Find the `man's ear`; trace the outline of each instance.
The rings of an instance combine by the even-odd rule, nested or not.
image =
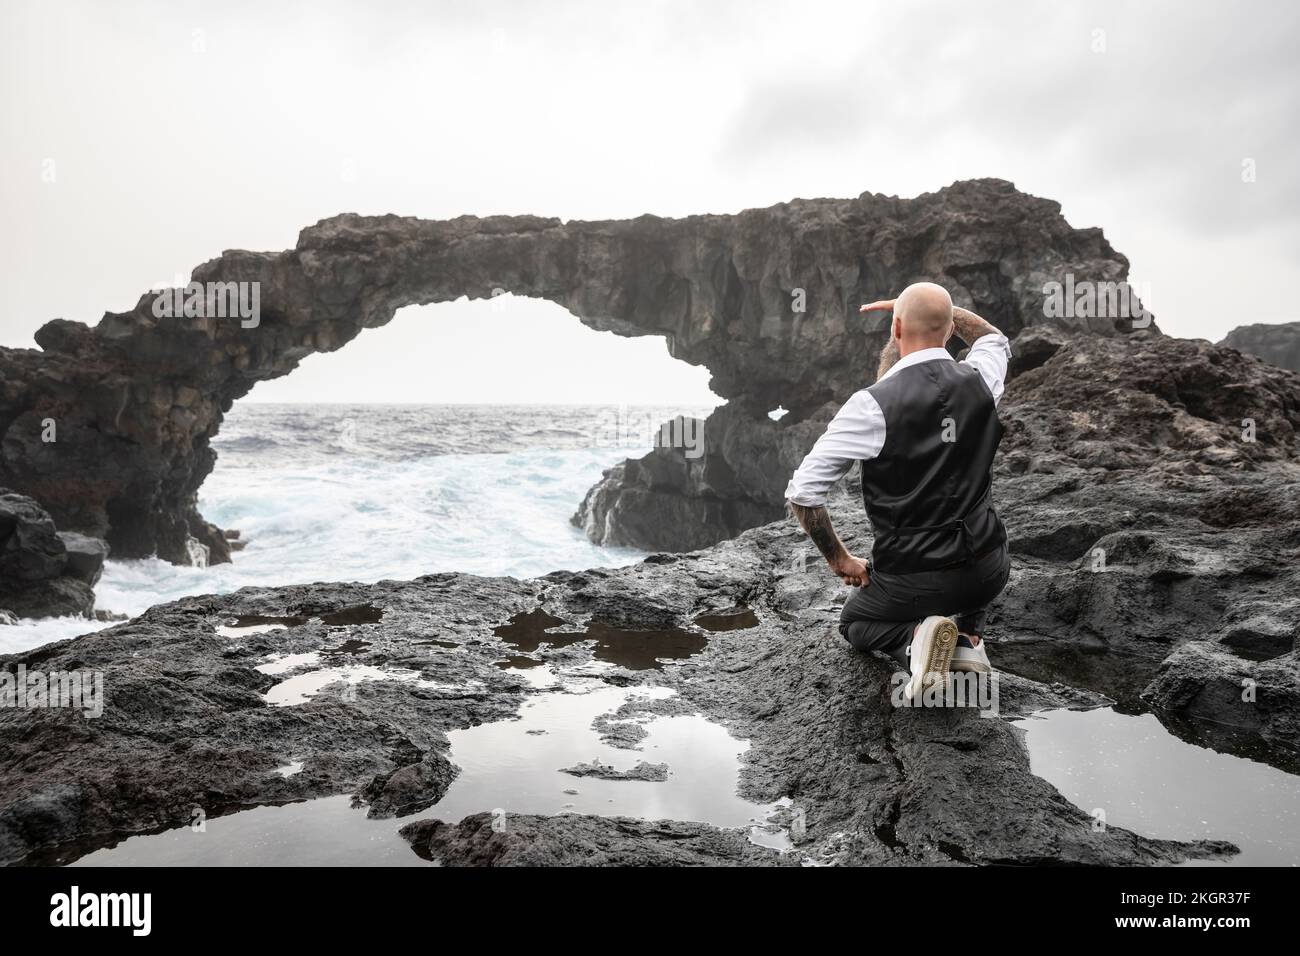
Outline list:
[[[901,340],[902,334],[902,330],[901,321],[897,315],[895,315],[892,322],[891,334],[893,338]]]

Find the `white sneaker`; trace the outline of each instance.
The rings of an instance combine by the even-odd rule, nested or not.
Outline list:
[[[950,664],[950,670],[956,672],[992,673],[992,667],[986,651],[986,642],[982,639],[980,644],[973,648],[959,644],[955,647]]]
[[[949,669],[949,665],[958,636],[957,626],[950,617],[931,616],[924,619],[916,631],[909,649],[909,658],[911,677],[904,689],[905,699],[911,701],[922,691],[923,687],[935,680],[943,680]]]

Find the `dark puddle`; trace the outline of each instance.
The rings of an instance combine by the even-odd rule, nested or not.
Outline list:
[[[660,630],[639,630],[616,627],[600,622],[592,622],[580,631],[550,629],[573,626],[539,608],[513,616],[508,623],[494,628],[493,633],[515,649],[525,653],[537,652],[544,644],[553,649],[561,649],[583,641],[595,641],[594,659],[632,670],[662,669],[664,660],[679,660],[691,657],[701,652],[708,642],[704,634],[675,628]],[[536,666],[535,661],[526,666]]]
[[[1120,653],[1112,650],[1056,645],[1046,642],[1018,642],[994,644],[990,642],[990,657],[999,669],[1049,685],[1058,682],[1103,694],[1115,700],[1113,713],[1133,717],[1153,714],[1169,735],[1187,744],[1265,764],[1290,774],[1300,773],[1300,754],[1272,744],[1246,729],[1155,710],[1140,696],[1159,668],[1162,658]]]
[[[390,820],[368,820],[364,812],[353,808],[351,796],[337,796],[292,803],[233,809],[238,812],[209,815],[202,833],[183,827],[123,838],[104,845],[74,844],[27,858],[26,865],[120,866],[421,866],[429,864],[415,855]]]
[[[236,628],[254,628],[278,625],[282,627],[296,627],[307,623],[310,618],[298,616],[238,615],[234,620],[234,624],[228,626]]]
[[[516,715],[449,732],[449,758],[460,770],[439,803],[411,818],[373,820],[346,795],[209,815],[204,834],[182,827],[51,851],[40,862],[97,866],[418,865],[425,863],[397,833],[400,826],[414,819],[435,818],[453,822],[478,812],[554,814],[570,813],[700,821],[726,828],[748,828],[750,841],[780,850],[791,849],[786,820],[792,804],[788,797],[766,805],[740,798],[737,787],[748,742],[733,737],[726,728],[694,713],[656,714],[640,710],[675,694],[666,688],[615,687],[593,677],[564,680],[543,666],[527,673],[547,677],[548,690],[527,697]],[[602,738],[599,725],[617,715],[645,731],[635,752],[617,748]],[[599,765],[601,772],[575,779],[570,772],[584,766]],[[302,770],[299,762],[272,771],[283,776]]]
[[[217,632],[223,636],[234,637],[254,632],[303,626],[313,620],[318,620],[329,626],[343,626],[376,623],[382,620],[383,610],[368,604],[344,608],[318,615],[309,616],[299,615],[260,615],[252,614],[235,616],[232,624],[218,625]]]
[[[379,623],[383,618],[383,610],[367,604],[353,607],[345,608],[319,615],[319,619],[327,625],[339,626]]]
[[[1167,731],[1185,743],[1204,748],[1208,748],[1223,754],[1265,764],[1293,775],[1300,775],[1300,753],[1276,745],[1245,729],[1194,717],[1161,712],[1156,715]]]
[[[337,647],[322,649],[321,653],[324,655],[354,655],[362,652],[367,648],[371,646],[371,642],[359,639],[350,639]]]
[[[430,640],[417,641],[411,642],[416,645],[429,646],[437,646],[449,649],[454,649],[462,646],[457,642],[438,639],[428,639]]]
[[[1053,784],[1065,797],[1109,826],[1120,826],[1151,837],[1183,840],[1225,839],[1239,846],[1242,853],[1221,862],[1233,865],[1295,865],[1300,862],[1300,778],[1270,765],[1180,740],[1153,714],[1133,716],[1105,708],[1086,711],[1060,710],[1041,712],[1015,722],[1025,730],[1032,772]]]
[[[746,629],[756,627],[760,623],[757,617],[749,607],[742,605],[730,609],[718,612],[700,615],[694,619],[694,624],[712,632],[722,632]]]
[[[1047,711],[1016,721],[1026,731],[1032,771],[1055,785],[1069,800],[1089,813],[1100,811],[1108,825],[1118,825],[1152,837],[1176,839],[1226,839],[1240,846],[1242,853],[1223,862],[1233,865],[1295,865],[1300,862],[1300,784],[1295,757],[1239,729],[1155,712],[1140,695],[1160,667],[1161,657],[1121,654],[1109,649],[1058,645],[1047,642],[990,644],[994,666],[1048,684],[1059,682],[1105,694],[1116,701],[1115,707],[1081,711]]]
[[[503,670],[520,669],[528,669],[542,666],[545,663],[541,660],[521,655],[513,655],[505,659],[494,662],[495,666]]]

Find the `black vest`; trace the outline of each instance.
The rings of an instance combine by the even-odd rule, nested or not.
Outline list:
[[[864,503],[874,530],[873,565],[882,572],[902,574],[960,565],[1006,542],[1006,531],[991,503],[991,467],[1002,433],[994,401],[977,368],[941,358],[902,368],[868,389],[884,413],[886,438],[878,457],[860,464]]]

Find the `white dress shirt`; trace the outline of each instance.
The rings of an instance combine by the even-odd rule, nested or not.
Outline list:
[[[844,476],[856,461],[874,459],[885,444],[886,424],[882,410],[868,390],[862,389],[851,396],[834,417],[794,474],[784,494],[791,503],[812,507],[823,505],[832,486]],[[1007,337],[1000,334],[987,334],[976,339],[963,362],[976,368],[991,392],[995,406],[1002,396],[1011,349]],[[945,348],[930,348],[912,352],[902,358],[882,376],[881,381],[901,370],[920,363],[932,361],[954,361],[951,355]]]

